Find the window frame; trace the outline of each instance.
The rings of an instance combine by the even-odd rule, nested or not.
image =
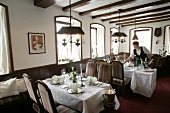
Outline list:
[[[110,30],[110,56],[112,53],[111,54],[112,43],[112,30],[113,28],[118,30],[119,29],[115,27],[111,27]]]
[[[105,52],[106,54],[105,49],[106,48],[105,45],[106,37],[105,39],[106,35],[106,27],[103,25],[99,23],[90,23],[90,58],[92,58],[92,50],[91,49],[92,47],[91,42],[92,44],[91,39],[91,28],[95,28],[91,26],[94,24],[97,24],[103,26],[104,30],[104,55],[106,55]],[[95,39],[97,40],[97,38]],[[95,42],[97,43],[97,41]],[[97,28],[96,27],[96,29],[97,29]],[[97,32],[97,31],[96,30],[96,32]],[[96,35],[96,37],[97,37],[97,36]],[[98,58],[98,57],[97,56],[97,58]]]
[[[131,37],[132,33],[131,32],[133,29],[135,34],[135,31],[144,31],[148,29],[151,30],[151,42],[150,49],[150,53],[152,53],[152,48],[153,34],[153,27],[138,27],[134,28],[133,28],[129,30],[129,54],[130,52],[131,42],[132,40],[131,39],[132,35]],[[137,30],[139,29],[141,28],[142,30]],[[138,29],[136,30],[134,29]]]
[[[90,32],[91,32],[92,29],[94,29],[96,33],[96,45],[97,45],[97,28],[91,27]],[[92,51],[91,49],[93,48],[90,48],[90,51]],[[96,48],[96,53],[97,53],[97,48]],[[90,33],[90,37],[91,37],[91,33]],[[91,52],[91,56],[92,56],[92,52]],[[90,39],[91,40],[91,39]],[[91,42],[91,41],[90,42]]]
[[[58,45],[57,42],[59,41],[56,39],[58,39],[56,30],[57,30],[56,22],[57,24],[57,22],[63,24],[68,24],[70,23],[60,21],[56,21],[56,18],[63,17],[68,17],[69,19],[69,16],[61,15],[57,16],[54,16],[54,23],[55,37],[55,46],[56,50],[55,48],[56,54],[56,64],[59,65],[64,65],[62,64],[58,64],[58,47],[57,49]],[[80,43],[81,49],[81,56],[80,61],[81,61],[83,57],[82,48],[82,36],[80,37],[81,41]],[[76,19],[75,20],[80,22],[80,28],[82,28],[82,21],[81,21],[78,19],[72,17],[72,19]],[[66,63],[66,64],[70,64],[68,63],[70,62]],[[79,61],[74,61],[77,62]]]
[[[168,53],[169,55],[170,53],[170,49],[169,51],[170,46],[169,48],[170,44],[168,44],[169,46],[168,47],[168,51],[167,49]],[[170,25],[169,28],[168,32],[169,30],[169,38],[170,36]],[[170,42],[170,39],[169,40]]]
[[[8,6],[1,3],[0,4],[0,5],[4,7],[5,8],[6,16],[6,22],[7,28],[8,40],[9,50],[9,54],[10,60],[9,58],[10,62],[10,72],[8,74],[12,73],[13,71],[14,73],[14,66],[13,59],[12,48],[11,37],[10,24],[9,17],[9,13]]]
[[[168,31],[169,31],[169,35],[170,35],[170,24],[169,25],[164,26],[164,38],[163,38],[163,44],[165,46],[165,50],[167,46],[165,45],[166,44],[165,41],[166,41],[166,36],[165,35],[166,35],[166,27],[169,27],[169,30]],[[168,54],[170,54],[170,51],[169,48],[167,48],[168,49],[167,52]],[[169,36],[170,37],[170,36]],[[169,40],[170,40],[170,39]],[[170,44],[169,44],[170,45]]]

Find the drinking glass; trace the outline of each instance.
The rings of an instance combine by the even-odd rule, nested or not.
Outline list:
[[[61,74],[64,75],[66,74],[66,69],[64,68],[61,70]]]

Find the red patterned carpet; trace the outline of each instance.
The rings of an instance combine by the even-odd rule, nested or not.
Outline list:
[[[148,99],[142,96],[133,94],[134,93],[130,93],[124,98],[123,98],[119,96],[118,97],[120,103],[120,107],[117,111],[116,113],[170,113],[170,77],[161,77],[163,78],[158,78],[155,92],[154,93],[150,99]]]

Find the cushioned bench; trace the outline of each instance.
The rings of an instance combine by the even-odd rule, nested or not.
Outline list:
[[[27,90],[26,92],[21,93],[18,95],[8,97],[0,98],[0,113],[18,113],[24,110],[25,109],[30,109],[31,107],[31,101],[29,97]]]
[[[16,79],[16,81],[17,89],[20,90],[19,95],[15,95],[11,96],[3,97],[0,98],[0,113],[21,113],[25,110],[27,111],[32,108],[31,99],[29,97],[29,95],[26,89],[25,90],[26,86],[24,87],[23,85],[24,81],[21,82],[21,79]],[[2,85],[2,82],[8,80],[12,78],[14,78],[14,76],[8,75],[2,75],[4,76],[0,76],[0,81]],[[21,85],[19,86],[23,86],[22,87],[18,87],[19,83]],[[22,78],[20,77],[22,76],[18,77],[16,78]]]

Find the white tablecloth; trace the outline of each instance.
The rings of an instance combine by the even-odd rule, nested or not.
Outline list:
[[[51,85],[48,81],[44,80],[42,81],[45,82],[50,89],[52,93],[54,100],[55,101],[59,102],[59,103],[67,106],[82,112],[83,113],[98,113],[104,109],[103,106],[103,102],[102,104],[103,98],[103,90],[106,89],[110,88],[110,86],[108,85],[104,88],[99,87],[95,86],[89,87],[84,87],[85,93],[81,94],[69,94],[66,89],[61,89],[62,85]],[[115,103],[116,101],[115,108],[117,110],[119,108],[120,104],[116,96],[115,97]]]
[[[147,97],[151,97],[154,91],[156,86],[156,81],[157,71],[155,68],[153,72],[146,72],[138,70],[136,69],[138,68],[132,68],[128,70],[124,70],[124,73],[125,77],[131,78],[131,88],[135,94],[136,93],[137,93]]]
[[[126,69],[124,69],[124,77],[129,78],[131,79],[134,73],[137,69],[137,67],[130,67]]]

